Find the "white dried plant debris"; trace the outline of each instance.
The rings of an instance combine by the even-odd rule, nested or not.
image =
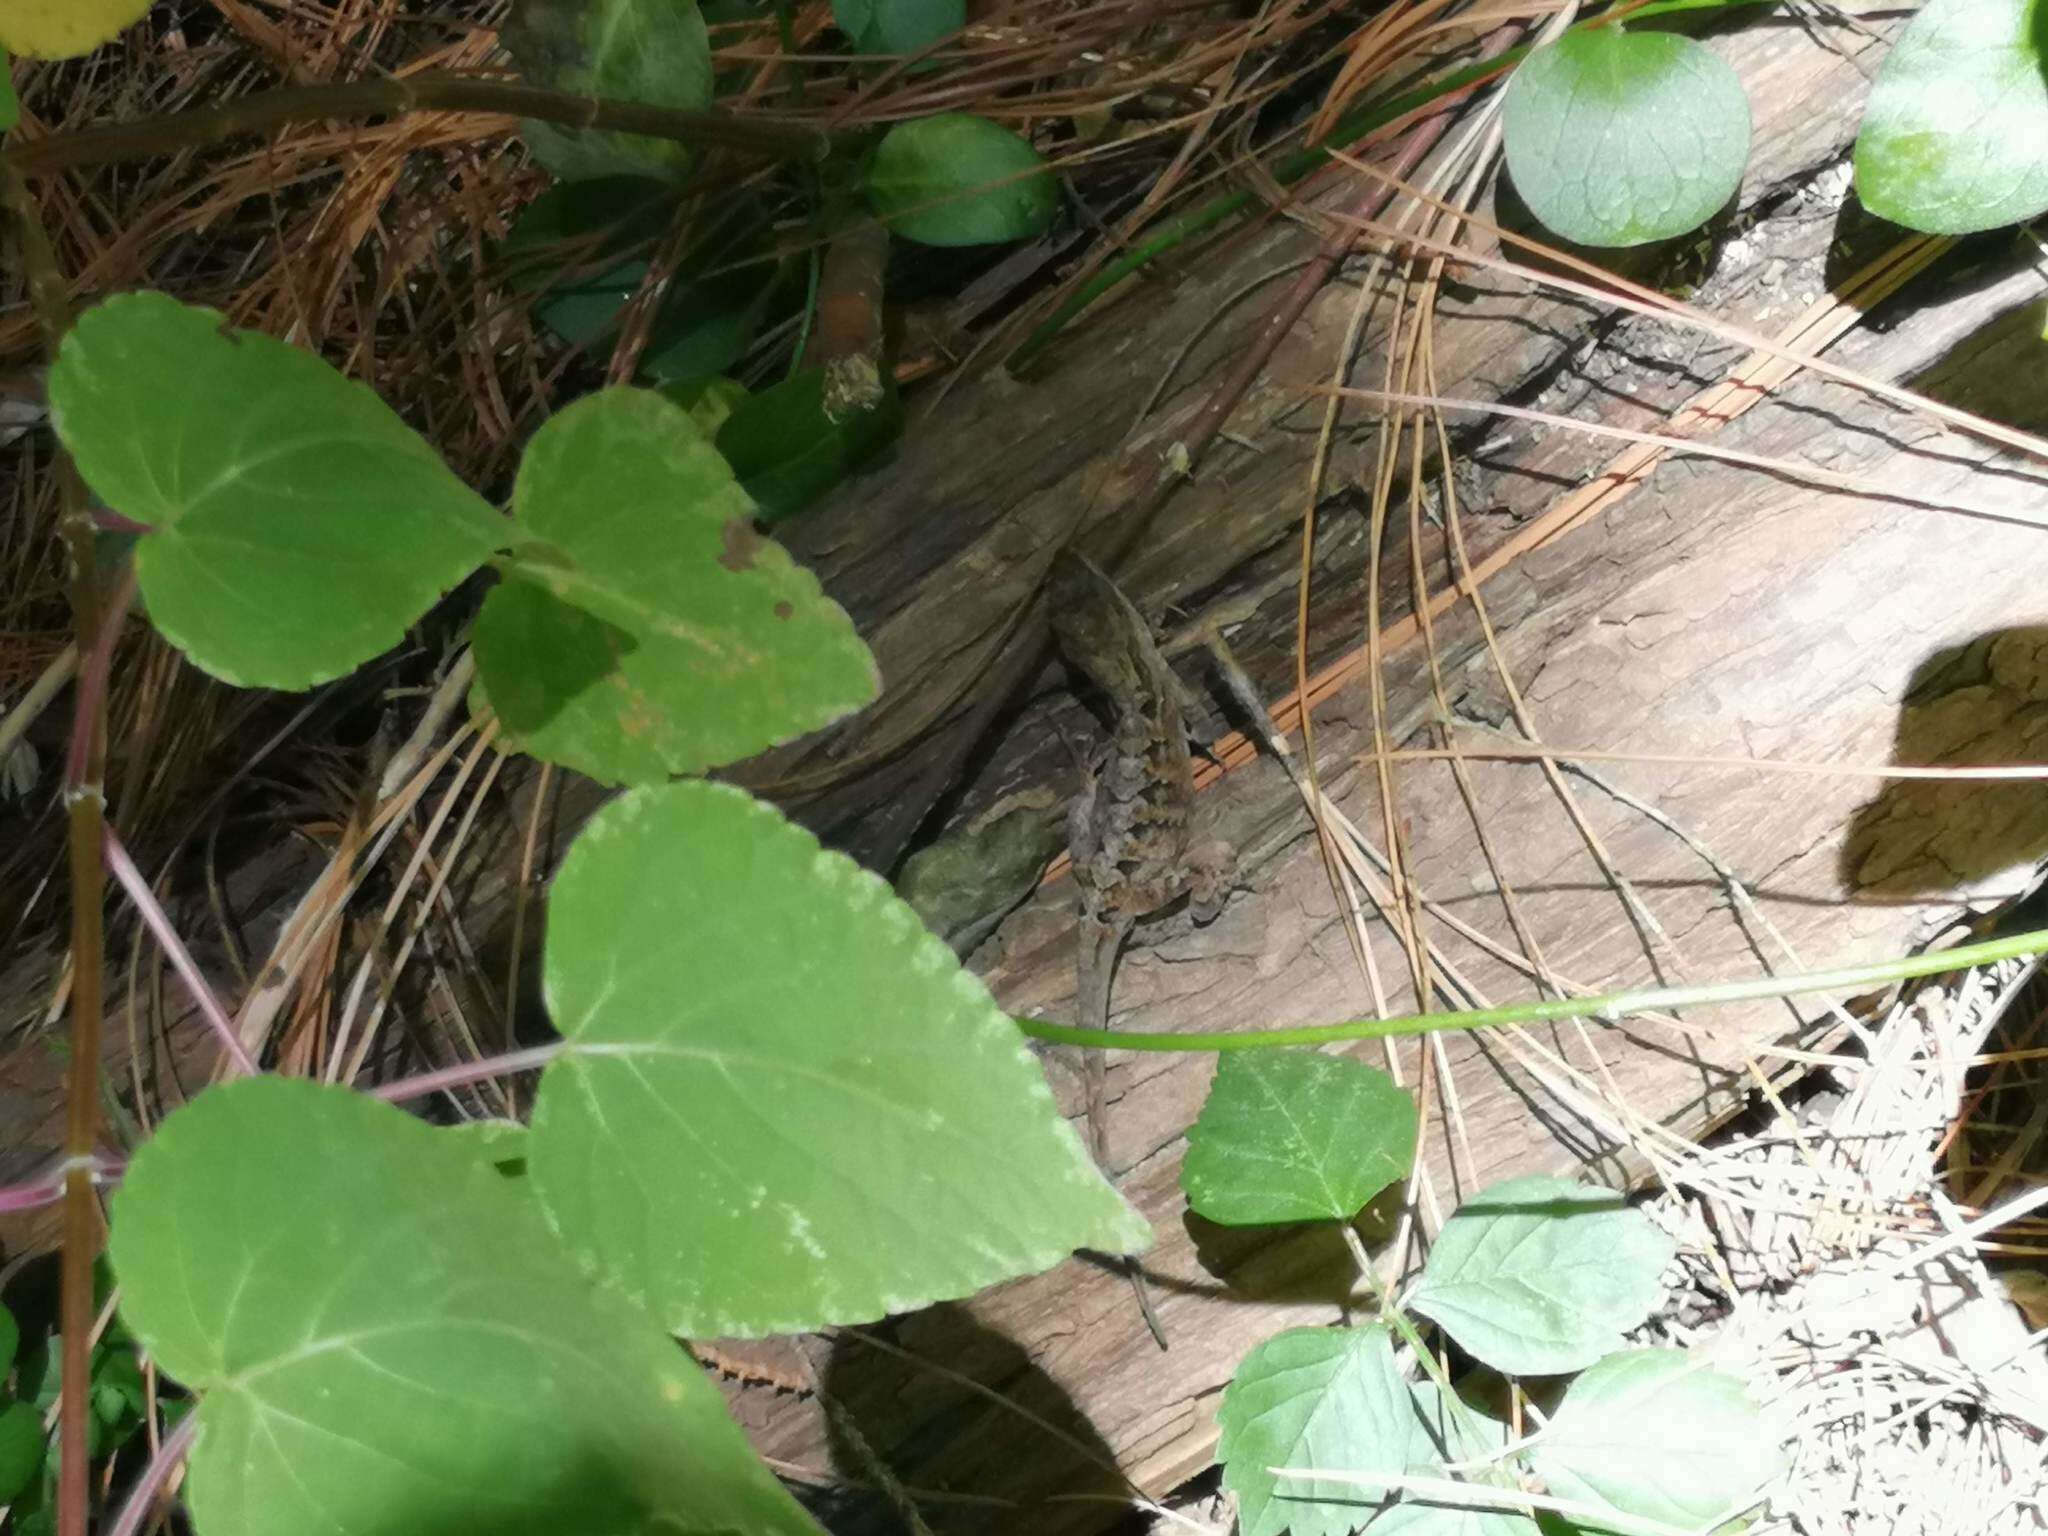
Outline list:
[[[1720,1366],[1747,1378],[1784,1441],[1789,1468],[1752,1530],[1802,1536],[1847,1532],[1900,1536],[2048,1530],[2048,1335],[2017,1305],[2032,1294],[2023,1281],[2016,1291],[1988,1270],[1975,1241],[1959,1240],[1973,1216],[1952,1204],[1939,1173],[1941,1153],[1964,1106],[1966,1072],[2005,1008],[2035,972],[2030,962],[1971,973],[1954,987],[1928,987],[1897,1005],[1869,1040],[1866,1060],[1838,1063],[1772,1126],[1691,1154],[1670,1172],[1673,1189],[1656,1203],[1657,1218],[1684,1246],[1669,1280],[1671,1301],[1642,1337],[1706,1349]],[[2028,1186],[2011,1183],[1972,1196],[1988,1209]]]

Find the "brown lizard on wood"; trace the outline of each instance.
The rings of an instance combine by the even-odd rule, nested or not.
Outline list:
[[[1107,575],[1073,550],[1062,550],[1050,571],[1050,621],[1064,657],[1102,691],[1110,716],[1110,735],[1086,766],[1084,786],[1068,811],[1068,842],[1081,908],[1077,947],[1077,1022],[1092,1028],[1106,1028],[1115,964],[1133,924],[1187,896],[1198,922],[1214,916],[1227,892],[1231,854],[1218,842],[1191,843],[1193,776],[1180,683],[1163,658],[1147,623]],[[1084,1052],[1086,1115],[1092,1153],[1107,1173],[1105,1053],[1092,1048]],[[1147,1324],[1162,1349],[1167,1343],[1134,1260],[1125,1262]]]

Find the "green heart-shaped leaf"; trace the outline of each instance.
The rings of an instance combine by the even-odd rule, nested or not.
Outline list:
[[[1854,153],[1859,198],[1871,212],[1916,229],[1943,234],[1972,233],[2030,219],[2048,209],[2048,4],[2041,0],[1929,0],[1905,29],[1881,68],[1867,106]]]
[[[135,1156],[113,1201],[111,1249],[129,1322],[162,1369],[203,1395],[187,1490],[197,1529],[213,1536],[295,1531],[370,1536],[462,1531],[633,1536],[650,1530],[819,1536],[815,1527],[752,1455],[710,1383],[650,1320],[576,1273],[530,1202],[471,1148],[390,1106],[341,1088],[265,1076],[213,1088],[170,1117]]]
[[[297,690],[343,675],[393,645],[437,599],[511,539],[511,530],[384,402],[313,355],[254,332],[230,330],[218,313],[150,292],[112,297],[80,316],[63,345],[48,384],[53,420],[89,486],[115,512],[153,527],[135,548],[138,580],[153,624],[203,670],[237,685]]]
[[[1685,233],[1710,219],[1737,191],[1748,158],[1751,119],[1747,98],[1731,68],[1707,48],[1682,36],[1605,27],[1574,31],[1525,58],[1510,82],[1503,105],[1503,144],[1515,189],[1543,224],[1570,240],[1595,246],[1630,246]]]
[[[900,123],[890,129],[871,155],[865,174],[868,199],[874,212],[895,234],[931,246],[959,246],[1007,242],[1037,236],[1050,226],[1058,210],[1058,185],[1029,141],[997,123],[968,114],[943,114]]]
[[[870,55],[904,55],[916,53],[966,25],[966,0],[833,0],[833,21],[853,44],[857,52]]]
[[[1655,1348],[1624,1351],[1605,1357],[1573,1381],[1551,1423],[1530,1449],[1531,1461],[1552,1492],[1560,1496],[1688,1530],[1710,1530],[1742,1512],[1779,1468],[1781,1458],[1744,1383],[1682,1349]]]
[[[1407,1300],[1411,1309],[1439,1322],[1471,1355],[1504,1374],[1555,1374],[1581,1369],[1620,1345],[1623,1332],[1640,1324],[1660,1299],[1662,1273],[1675,1251],[1671,1239],[1612,1191],[1549,1176],[1535,1175],[1502,1181],[1478,1193],[1450,1216],[1431,1249],[1421,1278]]]
[[[546,1000],[569,1048],[544,1073],[531,1119],[529,1176],[553,1223],[582,1260],[681,1334],[756,1335],[871,1320],[1049,1267],[1079,1246],[1122,1254],[1144,1246],[1150,1230],[1102,1178],[1055,1107],[1039,1066],[981,984],[880,880],[734,787],[689,781],[627,792],[587,824],[564,862],[551,895],[545,957]]]
[[[471,638],[484,691],[513,743],[607,782],[647,782],[731,762],[830,723],[873,699],[879,683],[872,658],[842,609],[823,595],[814,576],[751,527],[753,506],[687,411],[652,391],[612,389],[580,399],[549,420],[529,443],[515,483],[514,508],[520,532],[532,540],[484,604]]]
[[[1416,1148],[1418,1119],[1415,1102],[1383,1072],[1359,1061],[1307,1051],[1225,1052],[1198,1121],[1191,1130],[1180,1180],[1194,1211],[1227,1226],[1353,1218],[1381,1191],[1408,1174]]]

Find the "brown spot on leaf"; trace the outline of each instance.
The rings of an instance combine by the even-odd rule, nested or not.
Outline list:
[[[794,609],[793,604],[786,600],[781,600],[775,604],[772,611],[775,617],[780,620],[786,620],[793,617]]]
[[[726,569],[735,573],[743,573],[752,569],[759,552],[766,541],[754,530],[750,521],[743,517],[730,519],[722,529],[723,549],[717,562]]]

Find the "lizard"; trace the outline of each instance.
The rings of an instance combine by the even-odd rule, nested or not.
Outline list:
[[[1051,625],[1061,652],[1102,694],[1110,719],[1109,736],[1084,767],[1084,784],[1068,810],[1067,837],[1080,908],[1076,956],[1076,1022],[1098,1029],[1106,1027],[1116,961],[1134,924],[1187,896],[1197,922],[1213,918],[1227,893],[1230,852],[1216,841],[1191,842],[1193,770],[1181,684],[1166,663],[1147,623],[1107,574],[1071,548],[1056,556],[1049,583]],[[1106,1063],[1101,1049],[1087,1049],[1083,1057],[1085,1116],[1092,1155],[1107,1173]],[[1134,1259],[1124,1264],[1148,1327],[1163,1350],[1167,1342]]]

